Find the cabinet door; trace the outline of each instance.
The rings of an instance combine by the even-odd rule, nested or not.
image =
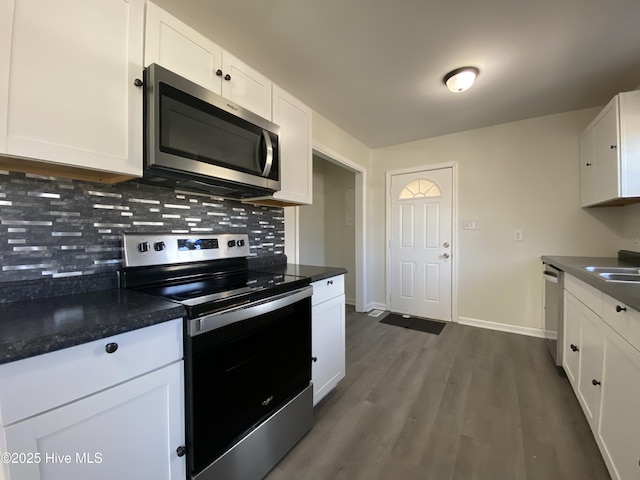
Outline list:
[[[210,40],[154,4],[150,2],[147,7],[145,54],[144,66],[156,63],[193,82],[216,93],[221,95],[221,77],[215,73],[222,70],[222,49]]]
[[[581,303],[571,294],[565,290],[564,293],[564,324],[563,367],[574,389],[577,390],[580,359],[581,331]]]
[[[593,128],[588,128],[583,134],[580,139],[580,162],[581,184],[581,205],[586,206],[593,205],[596,201],[596,178],[594,175],[594,139]]]
[[[271,81],[226,51],[223,54],[223,67],[222,96],[229,99],[266,119],[271,119],[271,107],[272,85]]]
[[[10,58],[0,55],[2,66],[8,73],[7,90],[8,108],[0,111],[1,116],[6,114],[6,150],[9,155],[102,171],[138,176],[142,175],[142,89],[134,85],[135,79],[142,76],[144,0],[59,0],[42,2],[38,0],[14,0]]]
[[[59,408],[17,423],[4,429],[7,452],[29,452],[39,454],[40,463],[9,464],[9,480],[50,480],[89,479],[95,480],[130,479],[178,480],[186,477],[185,457],[177,456],[176,448],[184,444],[183,362],[181,361]]]
[[[6,153],[7,118],[6,114],[8,107],[9,75],[9,70],[11,51],[11,43],[14,5],[13,1],[4,0],[0,2],[0,153]]]
[[[593,168],[594,190],[594,202],[596,203],[614,199],[620,196],[618,149],[618,118],[617,99],[614,99],[606,108],[601,117],[593,126],[593,141],[594,149]]]
[[[638,401],[640,397],[640,352],[634,349],[623,339],[613,332],[609,332],[605,340],[605,350],[602,392],[602,406],[598,436],[603,448],[601,448],[605,460],[614,479],[633,479],[640,478],[640,412],[638,408]]]
[[[312,356],[318,359],[312,365],[312,378],[314,394],[314,406],[330,392],[345,375],[345,296],[341,295],[332,299],[312,307]]]
[[[312,204],[312,112],[308,107],[274,84],[273,91],[273,122],[281,127],[280,135],[281,175],[281,190],[272,195],[275,199],[300,204]]]
[[[585,306],[581,306],[581,327],[580,362],[579,372],[578,393],[585,414],[594,432],[596,431],[600,408],[603,365],[604,346],[603,331],[601,325],[603,320]]]

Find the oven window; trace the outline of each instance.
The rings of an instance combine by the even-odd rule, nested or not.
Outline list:
[[[187,350],[191,357],[191,380],[190,423],[192,430],[193,475],[198,473],[254,428],[262,421],[309,385],[311,378],[311,299],[306,298],[292,305],[188,339]]]

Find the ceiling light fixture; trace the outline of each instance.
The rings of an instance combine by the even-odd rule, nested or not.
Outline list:
[[[454,70],[446,74],[443,79],[444,83],[451,92],[459,93],[464,91],[471,87],[479,73],[479,69],[475,67],[463,67]]]

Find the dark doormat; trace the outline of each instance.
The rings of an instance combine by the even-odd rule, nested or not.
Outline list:
[[[416,317],[409,317],[407,318],[400,314],[390,313],[379,322],[383,323],[415,330],[429,333],[439,335],[447,323]]]

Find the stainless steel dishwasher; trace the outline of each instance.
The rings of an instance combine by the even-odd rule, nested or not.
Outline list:
[[[562,367],[563,347],[563,280],[564,272],[544,263],[543,266],[544,290],[544,327],[546,342],[552,357],[557,367]]]

